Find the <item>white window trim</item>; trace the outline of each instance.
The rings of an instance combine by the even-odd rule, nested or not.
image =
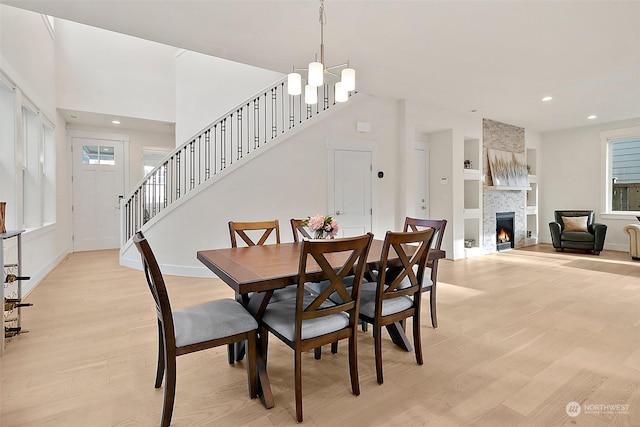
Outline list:
[[[612,166],[611,162],[610,147],[611,142],[620,139],[640,136],[640,126],[632,126],[634,127],[623,128],[607,131],[600,132],[601,144],[601,156],[602,168],[601,183],[602,187],[601,194],[601,218],[610,219],[628,219],[635,220],[636,215],[640,215],[640,211],[612,211],[611,206],[612,202],[611,198],[612,190],[612,184],[610,179]]]

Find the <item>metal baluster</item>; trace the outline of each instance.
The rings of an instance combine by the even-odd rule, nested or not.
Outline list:
[[[238,109],[236,113],[237,138],[238,142],[237,147],[237,158],[238,160],[243,157],[242,134],[242,109]]]
[[[226,137],[225,139],[226,131],[226,118],[224,118],[221,123],[221,137],[220,135],[221,143],[221,148],[222,152],[221,157],[221,166],[220,171],[224,170],[226,167]]]
[[[205,145],[204,149],[205,153],[204,152],[205,170],[205,181],[209,179],[210,177],[210,169],[211,163],[210,159],[211,151],[210,142],[211,144],[210,135],[211,131],[209,128],[205,133]]]

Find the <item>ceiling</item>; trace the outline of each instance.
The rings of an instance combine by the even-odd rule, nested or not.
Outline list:
[[[640,117],[640,1],[528,1],[514,0],[424,1],[326,0],[325,53],[327,66],[348,61],[357,72],[357,91],[371,95],[427,103],[450,111],[472,114],[541,132]],[[292,66],[305,66],[319,52],[320,32],[318,0],[225,0],[196,1],[182,0],[0,0],[3,3],[170,45],[284,73],[290,72]],[[553,96],[553,101],[541,102],[543,96]],[[587,120],[588,115],[596,115],[597,119]]]

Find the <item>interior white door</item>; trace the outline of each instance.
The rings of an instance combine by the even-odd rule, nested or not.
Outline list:
[[[418,143],[414,151],[415,188],[415,204],[414,211],[417,218],[429,218],[430,213],[429,204],[429,154],[428,145],[425,143]]]
[[[360,151],[335,149],[332,156],[333,170],[333,181],[329,191],[330,203],[333,202],[334,216],[339,223],[338,237],[350,237],[364,234],[372,229],[372,151]]]
[[[124,174],[123,141],[115,140],[73,137],[73,207],[74,251],[82,251],[120,248],[120,205],[120,196],[124,196]]]

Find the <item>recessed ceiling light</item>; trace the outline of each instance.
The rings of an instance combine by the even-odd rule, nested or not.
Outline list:
[[[115,124],[120,124],[120,121],[116,120],[113,120],[112,123]]]
[[[587,117],[587,119],[592,120],[597,118],[597,116],[595,115],[591,115]]]
[[[70,115],[70,118],[75,119],[78,117],[75,115]]]
[[[551,101],[553,98],[550,96],[546,96],[542,98],[542,101],[545,102]]]

